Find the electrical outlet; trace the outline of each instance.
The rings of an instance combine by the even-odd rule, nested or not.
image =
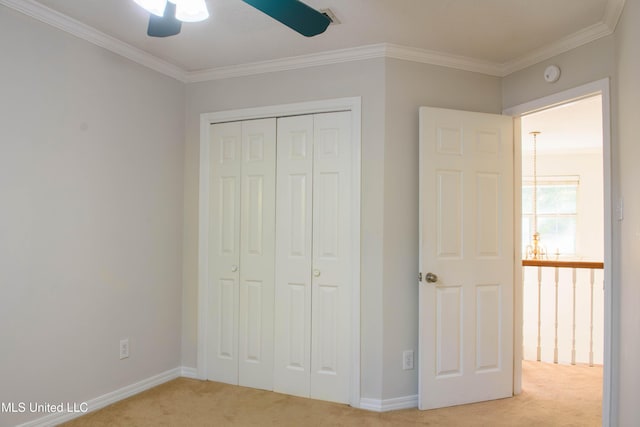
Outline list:
[[[129,357],[129,340],[130,339],[127,338],[120,340],[120,358],[121,360]]]
[[[616,211],[618,221],[623,221],[624,217],[624,200],[621,196],[618,203],[618,205],[616,208],[617,213]]]
[[[412,350],[407,350],[403,352],[402,367],[403,370],[410,370],[414,369],[414,351]]]

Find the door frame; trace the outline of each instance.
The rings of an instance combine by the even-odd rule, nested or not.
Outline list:
[[[360,407],[360,279],[361,271],[360,254],[361,228],[360,224],[361,198],[361,97],[350,97],[315,101],[204,113],[200,115],[200,145],[199,202],[198,263],[198,321],[196,370],[198,379],[207,380],[207,345],[208,293],[209,273],[208,262],[209,246],[208,242],[210,205],[209,204],[209,133],[211,124],[234,121],[345,111],[351,111],[351,167],[352,177],[351,192],[352,196],[350,209],[352,242],[351,255],[354,262],[352,272],[351,336],[353,337],[351,346],[350,403],[352,407]]]
[[[602,418],[603,427],[611,425],[611,412],[613,408],[611,396],[615,358],[612,357],[612,349],[619,348],[619,336],[616,325],[612,320],[614,296],[618,293],[616,285],[612,280],[612,241],[614,225],[613,210],[611,126],[610,78],[605,78],[505,109],[502,114],[514,116],[514,161],[515,185],[518,186],[520,164],[517,160],[521,157],[520,117],[525,115],[544,110],[573,101],[596,95],[602,95],[603,169],[604,215],[604,336]],[[522,275],[516,275],[516,288],[514,294],[514,394],[520,394],[522,387],[522,349],[523,303],[522,299],[523,291]],[[521,216],[520,191],[515,198],[516,240],[520,239]],[[521,255],[518,251],[515,261],[517,268],[522,268]]]

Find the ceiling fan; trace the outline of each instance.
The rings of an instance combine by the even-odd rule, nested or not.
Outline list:
[[[178,34],[181,29],[182,22],[197,22],[207,19],[209,15],[206,5],[205,0],[133,0],[139,5],[151,13],[147,33],[150,37],[166,37]],[[314,9],[298,0],[241,0],[306,37],[311,37],[323,33],[332,21],[328,15]]]

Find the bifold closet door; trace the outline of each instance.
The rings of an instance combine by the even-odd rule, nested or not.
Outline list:
[[[349,403],[349,386],[351,362],[351,264],[360,260],[351,260],[350,206],[351,168],[351,145],[350,112],[339,112],[278,119],[277,182],[275,342],[274,391],[344,403]]]
[[[275,343],[274,391],[305,397],[310,395],[311,323],[312,214],[313,144],[313,116],[297,116],[278,119],[277,174],[276,264]]]
[[[210,186],[209,295],[210,313],[208,337],[208,379],[263,389],[273,389],[273,333],[275,218],[275,193],[276,119],[262,119],[212,125],[210,135]]]

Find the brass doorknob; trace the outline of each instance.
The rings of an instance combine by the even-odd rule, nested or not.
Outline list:
[[[437,282],[438,278],[439,277],[435,274],[430,272],[426,274],[425,278],[426,282],[430,283],[434,283]]]

